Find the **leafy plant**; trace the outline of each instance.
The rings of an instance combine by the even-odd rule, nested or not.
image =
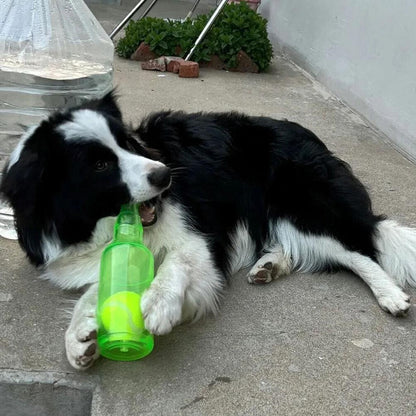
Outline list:
[[[267,21],[249,7],[244,2],[237,4],[227,4],[204,39],[195,51],[192,59],[198,62],[210,60],[212,55],[218,55],[230,69],[237,65],[237,55],[240,50],[244,50],[258,66],[260,71],[266,70],[270,63],[272,56],[272,47],[267,35]],[[143,41],[149,44],[154,53],[160,56],[165,55],[178,55],[183,57],[191,48],[208,21],[210,15],[200,15],[195,19],[182,22],[149,17],[136,21],[130,21],[126,29],[124,38],[120,39],[116,47],[117,54],[128,59]]]

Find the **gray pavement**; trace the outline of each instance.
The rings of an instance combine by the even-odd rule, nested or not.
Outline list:
[[[407,318],[393,318],[381,310],[367,287],[359,278],[347,273],[331,275],[291,275],[261,288],[248,285],[243,274],[233,278],[225,296],[220,314],[193,325],[177,327],[171,334],[157,338],[154,352],[144,359],[129,364],[101,359],[86,373],[78,373],[69,366],[64,355],[64,332],[69,320],[65,312],[78,294],[64,292],[37,278],[38,274],[26,261],[16,242],[0,239],[0,416],[6,415],[1,403],[2,383],[52,385],[51,395],[63,388],[68,388],[67,402],[63,401],[62,415],[70,414],[71,401],[92,400],[92,416],[175,415],[390,415],[410,416],[416,414],[415,390],[416,386],[416,325],[415,290],[410,291],[413,304]],[[297,121],[315,132],[340,157],[348,161],[371,192],[376,212],[386,214],[410,226],[416,226],[416,167],[393,149],[382,135],[288,61],[278,56],[267,74],[241,74],[202,69],[200,79],[182,79],[172,74],[141,71],[138,63],[115,58],[115,84],[118,88],[121,107],[127,121],[134,123],[149,112],[164,109],[219,111],[235,110]],[[82,396],[73,394],[73,389],[87,392]],[[21,395],[28,395],[26,388]]]

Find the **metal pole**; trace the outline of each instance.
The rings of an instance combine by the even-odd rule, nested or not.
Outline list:
[[[196,48],[203,39],[213,24],[215,20],[224,7],[228,1],[229,0],[222,0],[221,2],[209,20],[199,36],[196,41],[194,45],[184,60],[188,61]]]
[[[153,0],[153,1],[145,11],[143,14],[140,18],[141,19],[147,16],[147,15],[151,10],[157,1],[158,0]]]
[[[199,3],[200,3],[200,0],[195,0],[195,1],[191,9],[188,13],[185,19],[189,19],[191,17]]]
[[[147,0],[141,0],[125,17],[113,30],[110,34],[109,36],[112,40],[116,34],[122,29],[129,20],[139,9],[146,1]]]

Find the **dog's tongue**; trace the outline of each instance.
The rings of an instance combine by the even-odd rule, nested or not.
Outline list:
[[[149,205],[145,203],[141,203],[139,208],[139,212],[141,219],[143,225],[145,226],[150,224],[154,222],[155,216],[155,206],[153,205]]]

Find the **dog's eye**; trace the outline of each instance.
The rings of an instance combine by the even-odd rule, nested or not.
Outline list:
[[[109,165],[107,161],[97,160],[99,161],[95,162],[95,167],[94,165],[95,170],[100,172],[105,170],[107,169]]]

